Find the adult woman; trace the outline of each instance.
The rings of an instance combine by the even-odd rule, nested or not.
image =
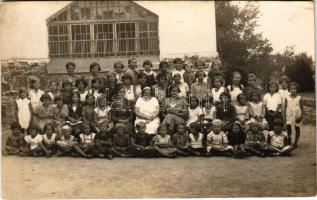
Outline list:
[[[124,123],[126,126],[130,134],[133,134],[134,128],[133,124],[134,114],[132,108],[132,102],[126,99],[125,96],[126,95],[125,88],[122,86],[118,86],[117,89],[117,94],[118,95],[114,96],[114,100],[111,105],[111,119],[115,124],[120,123]]]
[[[135,124],[136,123],[142,122],[146,123],[146,133],[147,133],[154,136],[155,135],[160,124],[160,121],[158,116],[159,114],[159,105],[158,101],[155,97],[151,97],[151,93],[152,91],[151,87],[147,86],[143,88],[141,97],[139,97],[135,105],[135,109],[134,109],[136,116]]]
[[[186,121],[188,117],[189,112],[188,111],[188,104],[185,99],[179,96],[179,94],[180,90],[178,86],[174,84],[173,84],[169,87],[169,91],[170,97],[166,98],[165,105],[164,107],[166,112],[166,116],[165,116],[163,121],[162,124],[167,127],[169,133],[173,133],[175,128],[177,124],[182,123],[186,123]]]

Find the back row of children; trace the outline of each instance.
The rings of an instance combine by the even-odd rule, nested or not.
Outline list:
[[[81,140],[80,136],[84,131],[83,124],[90,124],[90,130],[97,133],[101,132],[98,125],[102,120],[107,126],[106,132],[112,133],[117,131],[115,127],[119,124],[124,126],[130,136],[135,135],[136,121],[134,121],[140,114],[134,112],[136,107],[143,107],[144,101],[136,102],[149,87],[152,95],[159,105],[159,119],[155,130],[150,136],[152,142],[153,136],[160,137],[159,131],[166,128],[169,136],[176,135],[178,124],[185,124],[185,129],[190,129],[192,124],[199,125],[198,132],[204,135],[203,140],[207,141],[207,136],[215,126],[214,119],[219,119],[221,123],[221,128],[227,136],[234,122],[239,122],[245,134],[253,128],[252,124],[257,124],[264,133],[266,139],[274,128],[274,120],[281,119],[282,127],[287,129],[287,142],[284,146],[291,143],[291,136],[294,129],[296,133],[292,147],[296,147],[300,134],[300,123],[304,114],[300,96],[297,93],[299,88],[297,84],[293,82],[289,84],[287,77],[281,78],[280,83],[271,80],[267,85],[267,93],[263,95],[263,89],[255,84],[257,78],[254,73],[248,74],[246,87],[241,82],[241,75],[238,71],[232,72],[232,82],[226,86],[224,75],[221,71],[221,62],[216,62],[207,74],[201,68],[200,64],[196,64],[197,70],[194,77],[190,71],[190,64],[184,65],[181,59],[174,59],[175,70],[169,72],[169,64],[163,60],[160,64],[160,71],[156,74],[152,69],[152,64],[149,60],[143,63],[144,71],[137,72],[136,59],[130,59],[128,63],[128,69],[123,72],[124,66],[121,62],[114,63],[114,71],[104,76],[100,73],[101,69],[98,63],[91,63],[89,77],[77,77],[74,73],[76,67],[74,63],[66,63],[67,75],[59,80],[53,80],[49,82],[49,89],[45,92],[40,89],[39,80],[31,80],[31,90],[21,89],[19,93],[19,97],[16,101],[17,121],[23,132],[30,127],[37,130],[44,135],[46,131],[45,127],[49,124],[61,139],[64,135],[63,128],[68,127],[75,139]],[[170,113],[165,104],[172,108],[172,101],[167,102],[166,98],[176,96],[182,99],[183,104],[181,108],[182,112],[177,113],[173,112],[177,117],[167,120]],[[116,103],[120,103],[118,107],[126,109],[114,109]],[[180,116],[185,120],[174,120]],[[77,150],[82,149],[75,146]],[[176,92],[172,94],[174,88]],[[146,121],[155,121],[151,119]]]

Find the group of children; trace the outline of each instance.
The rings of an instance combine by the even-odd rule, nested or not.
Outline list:
[[[30,80],[30,89],[20,88],[18,97],[15,102],[16,108],[16,120],[11,125],[12,134],[8,137],[5,147],[5,154],[25,156],[79,156],[87,158],[98,157],[102,158],[125,157],[166,157],[173,158],[177,156],[225,156],[239,158],[251,155],[264,156],[288,155],[297,146],[300,135],[300,125],[304,112],[301,98],[298,94],[299,88],[298,83],[290,82],[287,77],[282,77],[278,82],[271,80],[264,89],[257,83],[258,79],[254,73],[249,73],[246,80],[247,84],[243,86],[241,72],[233,71],[230,83],[225,82],[225,75],[221,70],[221,62],[214,62],[208,71],[204,70],[202,62],[195,62],[196,71],[192,72],[192,63],[184,63],[181,59],[177,58],[173,61],[175,69],[171,70],[169,64],[161,60],[158,73],[153,71],[151,61],[147,60],[143,64],[144,70],[137,72],[137,59],[129,59],[126,72],[122,62],[115,62],[113,71],[103,75],[99,63],[90,64],[90,75],[86,77],[78,77],[75,73],[76,65],[71,62],[66,64],[67,74],[58,80],[51,80],[46,91],[40,89],[40,83],[38,79]],[[158,108],[150,106],[158,101]],[[149,102],[145,97],[154,100]],[[144,97],[142,101],[137,100]]]

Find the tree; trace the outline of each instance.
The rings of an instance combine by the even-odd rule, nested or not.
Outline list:
[[[269,56],[273,50],[268,39],[263,38],[262,33],[255,33],[255,27],[258,27],[257,21],[259,13],[259,8],[257,4],[253,2],[247,2],[245,6],[241,7],[231,2],[225,1],[215,1],[216,11],[216,24],[217,46],[217,50],[221,59],[222,59],[224,66],[231,68],[242,68],[246,71],[252,71],[264,75],[265,68],[269,62]]]

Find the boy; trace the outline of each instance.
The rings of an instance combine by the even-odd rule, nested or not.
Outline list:
[[[155,152],[152,146],[151,145],[152,139],[154,135],[147,134],[145,131],[146,129],[146,124],[143,122],[139,122],[136,124],[136,128],[137,130],[134,136],[131,137],[131,145],[129,149],[131,152],[133,154],[138,157],[151,157],[153,156]]]
[[[24,140],[24,136],[22,132],[21,126],[17,122],[13,122],[11,125],[11,128],[12,134],[9,135],[7,141],[6,140],[5,150],[7,150],[2,153],[5,155],[18,155],[21,147],[25,147],[26,144]]]
[[[189,142],[188,139],[188,134],[186,132],[186,128],[185,124],[181,124],[183,123],[177,125],[177,131],[172,137],[172,142],[174,146],[178,149],[178,153],[182,155],[187,156],[189,154],[188,151]]]
[[[188,149],[191,155],[200,156],[204,155],[205,150],[204,147],[204,136],[203,134],[199,132],[201,126],[196,123],[192,123],[190,126],[189,142],[189,146]]]
[[[98,128],[100,131],[95,137],[95,150],[94,148],[95,153],[98,157],[103,158],[106,156],[111,160],[113,156],[112,155],[113,138],[111,133],[108,130],[108,124],[107,122],[103,120],[98,123]]]
[[[263,157],[265,156],[264,151],[266,151],[267,147],[265,140],[265,137],[263,133],[260,128],[260,124],[257,122],[252,122],[251,125],[251,129],[246,135],[245,146],[245,150],[250,153],[253,154]]]

